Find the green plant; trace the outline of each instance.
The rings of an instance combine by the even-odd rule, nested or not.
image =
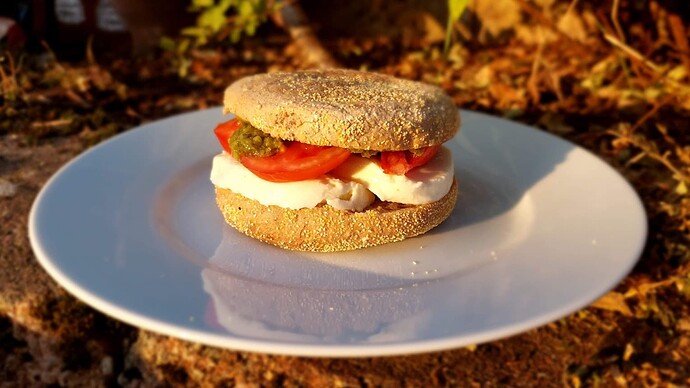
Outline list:
[[[258,27],[265,22],[270,14],[277,11],[281,4],[281,0],[190,0],[189,12],[197,14],[196,24],[185,28],[181,31],[182,37],[178,39],[163,37],[160,42],[161,48],[174,54],[173,65],[177,68],[178,74],[182,78],[186,77],[192,62],[188,55],[191,48],[201,46],[208,43],[210,39],[214,38],[219,41],[228,38],[233,43],[237,43],[244,35],[251,36],[255,34]]]
[[[21,91],[16,78],[17,71],[14,59],[10,52],[7,52],[0,54],[0,95],[3,99],[4,103],[13,102],[17,99]]]
[[[205,44],[211,36],[215,35],[223,30],[227,30],[231,41],[235,43],[239,41],[243,35],[253,36],[260,25],[266,21],[268,15],[281,2],[268,0],[191,0],[190,11],[198,14],[196,25],[183,29],[182,34],[195,39],[198,45]]]
[[[451,37],[454,23],[459,20],[467,6],[468,6],[469,0],[448,0],[448,17],[446,29],[446,34],[444,44],[444,53],[448,53],[450,46]]]

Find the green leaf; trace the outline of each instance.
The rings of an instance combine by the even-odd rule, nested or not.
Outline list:
[[[683,77],[684,79],[688,72],[684,65],[679,65],[667,72],[667,77],[675,81],[682,81]]]
[[[219,8],[211,8],[203,13],[199,16],[198,23],[200,26],[207,27],[213,32],[219,31],[222,26],[226,24],[226,18],[225,14],[223,10]]]
[[[197,27],[188,27],[181,30],[180,33],[185,36],[198,37],[199,37],[205,34],[205,30],[203,28]]]
[[[252,36],[255,35],[257,27],[258,27],[258,23],[254,22],[247,24],[247,26],[245,28],[245,32],[248,36]]]
[[[256,14],[256,12],[253,4],[249,1],[245,1],[241,3],[240,3],[238,7],[238,15],[244,18],[249,18],[254,15]]]
[[[444,43],[444,54],[447,54],[450,47],[450,43],[452,31],[452,27],[454,22],[460,19],[470,0],[448,0],[448,19],[446,29],[446,35]]]
[[[175,50],[176,46],[176,41],[171,38],[167,36],[163,36],[160,40],[159,45],[163,50],[167,51],[171,51]]]
[[[228,0],[222,0],[216,7],[219,11],[223,13],[227,12],[228,9],[232,7],[237,7],[238,1]]]
[[[182,39],[179,44],[177,50],[178,54],[182,54],[185,53],[191,44],[191,43],[190,39]]]
[[[210,7],[214,5],[214,0],[192,0],[192,6],[198,8],[203,8]]]
[[[453,21],[457,21],[461,17],[469,2],[469,0],[448,0],[449,18]]]

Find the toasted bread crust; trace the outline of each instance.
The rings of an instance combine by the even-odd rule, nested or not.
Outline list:
[[[263,205],[258,202],[226,189],[216,187],[216,197],[217,203],[227,223],[248,236],[279,247],[291,250],[319,252],[343,251],[375,246],[398,241],[425,233],[440,224],[451,214],[456,202],[458,190],[455,180],[448,194],[438,201],[422,205],[404,205],[378,201],[361,213],[339,210],[327,205],[297,210]]]
[[[424,83],[401,79],[382,74],[340,69],[261,74],[240,79],[226,89],[224,99],[225,113],[230,112],[272,136],[287,140],[295,140],[309,144],[356,149],[383,151],[415,149],[443,143],[455,135],[460,125],[459,113],[453,102],[440,88]]]

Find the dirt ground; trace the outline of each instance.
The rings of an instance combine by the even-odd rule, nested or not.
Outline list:
[[[47,52],[3,53],[0,109],[0,378],[4,386],[58,385],[63,386],[232,386],[236,385],[285,386],[690,386],[690,131],[690,54],[687,41],[689,23],[662,2],[651,2],[638,10],[634,2],[625,2],[623,35],[607,11],[584,4],[568,12],[569,1],[541,7],[520,1],[519,19],[503,27],[498,22],[477,30],[460,29],[448,53],[444,54],[440,37],[428,36],[418,40],[392,36],[323,38],[324,45],[344,67],[372,70],[440,85],[461,108],[486,112],[538,127],[592,151],[620,172],[642,197],[649,221],[649,236],[640,262],[619,286],[591,306],[545,326],[511,338],[462,349],[411,356],[352,359],[324,359],[278,356],[221,350],[147,332],[110,319],[67,294],[38,265],[29,246],[26,227],[30,205],[43,184],[61,165],[98,142],[151,120],[220,104],[223,87],[240,76],[266,71],[304,68],[294,52],[299,49],[283,34],[272,32],[231,45],[216,42],[180,53],[163,49],[143,58],[106,58],[97,54],[68,63]]]

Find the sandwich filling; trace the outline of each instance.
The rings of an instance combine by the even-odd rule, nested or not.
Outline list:
[[[363,211],[377,198],[383,201],[395,202],[410,205],[419,205],[437,201],[445,196],[453,183],[453,162],[450,151],[442,146],[434,158],[424,165],[411,170],[407,175],[397,175],[387,174],[375,160],[355,155],[351,155],[346,161],[327,174],[319,178],[290,182],[270,182],[257,176],[226,152],[216,155],[213,159],[213,167],[211,171],[211,181],[216,186],[233,191],[267,206],[272,205],[293,209],[313,208],[324,203],[340,210]]]
[[[237,136],[241,131],[234,130],[230,135],[219,135],[218,128],[216,132],[225,151],[214,157],[210,180],[217,187],[228,189],[267,206],[273,205],[293,209],[312,208],[321,205],[328,205],[341,210],[363,211],[376,199],[403,204],[419,205],[438,201],[448,193],[453,182],[454,172],[451,151],[441,146],[428,147],[413,154],[409,152],[387,152],[374,156],[335,147],[319,147],[293,142],[286,146],[278,144],[274,147],[283,149],[268,157],[247,157],[238,155]],[[330,163],[335,164],[323,173],[315,173],[309,179],[283,179],[286,173],[294,175],[295,171],[269,171],[276,165],[287,161],[301,165],[300,174],[322,168]],[[266,138],[250,135],[261,148],[265,148]],[[259,169],[257,174],[257,160]]]

